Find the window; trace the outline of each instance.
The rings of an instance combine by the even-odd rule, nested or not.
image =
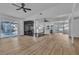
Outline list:
[[[16,36],[18,32],[18,27],[17,26],[18,24],[12,21],[10,21],[6,19],[1,19],[0,24],[0,36],[3,37]]]

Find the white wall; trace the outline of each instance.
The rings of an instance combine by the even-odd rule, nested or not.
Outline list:
[[[71,31],[73,36],[75,37],[79,37],[79,19],[75,19],[74,22],[72,22],[73,27],[72,27]]]
[[[18,20],[18,35],[24,35],[24,22],[22,20]]]
[[[71,35],[75,37],[79,37],[79,11],[74,13],[74,17],[78,17],[72,21],[71,22]]]

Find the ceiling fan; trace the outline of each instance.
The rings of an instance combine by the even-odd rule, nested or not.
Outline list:
[[[26,14],[27,10],[30,11],[32,10],[29,8],[25,8],[26,4],[25,6],[25,3],[21,3],[21,6],[18,5],[14,3],[11,4],[15,6],[20,8],[16,9],[17,10],[21,10],[22,9]]]

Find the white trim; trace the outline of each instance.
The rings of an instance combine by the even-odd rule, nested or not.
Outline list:
[[[74,10],[75,12],[76,3],[74,3],[72,8],[72,12],[71,17],[72,18],[71,21],[72,23],[74,20]],[[75,36],[71,35],[72,43],[73,45],[74,41],[74,37]],[[72,26],[74,25],[72,24],[71,24]],[[73,31],[72,30],[72,32],[73,32]]]

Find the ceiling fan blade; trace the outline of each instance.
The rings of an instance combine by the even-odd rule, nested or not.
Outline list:
[[[23,10],[26,14],[27,11],[24,9]]]
[[[21,7],[17,9],[15,10],[18,10],[23,9]]]
[[[21,7],[13,3],[11,4],[18,7]]]
[[[26,10],[30,10],[31,12],[31,9],[29,8],[25,8]]]

